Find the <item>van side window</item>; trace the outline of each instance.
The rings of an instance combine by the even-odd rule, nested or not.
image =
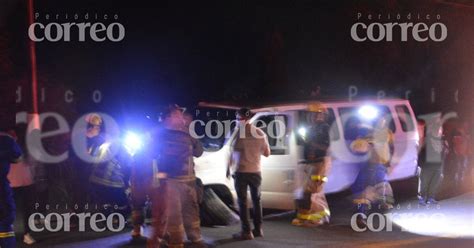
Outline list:
[[[412,118],[409,111],[408,107],[405,105],[397,105],[395,108],[403,131],[406,132],[413,131],[414,129],[413,119]]]
[[[228,140],[234,129],[236,125],[235,114],[235,110],[216,109],[210,108],[202,108],[200,110],[201,114],[197,116],[196,120],[202,121],[202,123],[198,122],[194,124],[194,132],[200,137],[199,140],[202,144],[205,151],[210,152],[215,152],[220,150]],[[205,113],[212,113],[209,115],[203,113]]]
[[[338,126],[336,120],[334,111],[332,108],[328,108],[328,115],[327,119],[328,123],[330,126],[330,139],[334,141],[339,139],[340,138]]]
[[[374,105],[370,107],[373,107],[376,112],[372,117],[371,113],[367,113],[367,116],[363,116],[364,112],[359,111],[361,107],[345,107],[339,108],[339,113],[343,127],[345,140],[351,141],[366,135],[375,126],[377,122],[382,116],[386,118],[387,122],[387,127],[393,132],[395,132],[395,124],[390,110],[387,106],[379,105]]]
[[[259,118],[253,123],[264,131],[267,136],[271,151],[271,155],[282,155],[289,154],[289,139],[287,134],[288,132],[288,116],[284,115],[267,115],[259,117]]]

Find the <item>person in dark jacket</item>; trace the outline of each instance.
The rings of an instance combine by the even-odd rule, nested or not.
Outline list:
[[[9,172],[11,163],[15,163],[19,161],[22,155],[22,152],[19,146],[9,134],[5,133],[6,129],[0,129],[0,247],[7,248],[16,247],[15,240],[15,235],[13,231],[13,224],[15,217],[15,206],[11,188],[7,176]]]
[[[163,231],[163,223],[166,223],[166,228],[169,235],[168,247],[184,247],[184,238],[186,237],[196,246],[205,246],[203,239],[201,235],[198,198],[196,190],[196,178],[194,172],[194,168],[193,157],[197,157],[201,156],[203,152],[203,148],[200,142],[192,137],[186,130],[185,125],[184,110],[176,105],[170,105],[164,114],[164,128],[160,130],[154,138],[153,150],[155,151],[154,177],[160,179],[159,186],[152,190],[159,196],[152,199],[153,211],[153,218],[161,218],[158,220],[153,220],[154,224],[154,233],[152,239],[152,243],[156,244],[157,240],[164,236],[159,232]],[[160,204],[156,201],[163,198],[163,192],[165,192],[166,205]],[[158,215],[154,213],[161,213]]]

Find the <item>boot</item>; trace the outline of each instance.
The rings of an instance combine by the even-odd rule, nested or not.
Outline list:
[[[238,240],[253,240],[254,238],[253,233],[251,232],[242,232],[244,231],[232,235],[233,239]]]
[[[264,237],[262,228],[257,228],[252,231],[252,232],[255,238],[256,237],[262,237],[262,238]]]

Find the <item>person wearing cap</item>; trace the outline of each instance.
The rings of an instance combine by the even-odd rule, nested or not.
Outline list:
[[[164,240],[158,240],[165,236],[164,231],[168,234],[168,247],[173,248],[177,248],[184,247],[184,242],[185,236],[195,247],[205,246],[201,233],[198,198],[196,190],[196,178],[194,172],[194,168],[193,157],[197,157],[201,156],[203,152],[203,148],[200,142],[192,137],[186,130],[185,126],[184,109],[175,104],[167,107],[163,114],[163,128],[159,130],[154,139],[150,149],[154,150],[154,163],[153,167],[154,173],[154,182],[155,188],[151,191],[158,191],[157,195],[153,192],[152,205],[154,233],[149,244],[158,245]],[[162,195],[162,186],[166,195]],[[158,202],[165,200],[165,205]],[[166,225],[166,230],[163,230],[163,225]]]
[[[6,132],[9,128],[0,127],[0,247],[5,248],[11,248],[16,247],[15,234],[13,230],[13,225],[15,217],[15,205],[11,187],[7,176],[10,170],[10,164],[19,162],[22,155],[22,150],[16,142],[14,138]]]
[[[237,136],[234,146],[234,150],[229,165],[231,166],[235,165],[234,181],[239,205],[239,214],[241,222],[241,231],[233,235],[233,239],[244,240],[249,240],[255,237],[263,237],[262,222],[261,189],[262,180],[261,171],[261,156],[269,157],[270,153],[270,147],[265,133],[259,128],[249,122],[252,114],[249,108],[241,108],[236,115],[239,122]],[[249,187],[253,204],[254,218],[253,217],[254,230],[252,231],[250,226],[248,209],[247,204],[247,191]],[[230,175],[228,171],[228,176]]]
[[[329,222],[330,213],[328,204],[324,192],[324,185],[328,180],[327,175],[330,169],[330,157],[327,155],[330,143],[329,131],[330,129],[329,125],[326,121],[327,117],[327,109],[322,103],[316,102],[308,105],[308,110],[312,116],[313,125],[309,129],[307,135],[303,136],[304,148],[304,160],[297,166],[296,173],[298,182],[295,194],[295,200],[297,212],[296,217],[292,221],[292,225],[298,226],[311,227],[318,226]]]

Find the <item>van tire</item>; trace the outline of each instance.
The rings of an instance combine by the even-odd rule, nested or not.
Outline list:
[[[204,186],[205,188],[209,188],[213,190],[214,192],[226,206],[232,210],[237,213],[238,212],[236,206],[235,208],[234,198],[231,192],[227,186],[226,185],[218,184],[212,184]]]
[[[224,226],[231,225],[235,224],[239,222],[239,218],[234,211],[229,208],[209,186],[204,189],[203,200],[200,208],[201,222],[202,226]]]

